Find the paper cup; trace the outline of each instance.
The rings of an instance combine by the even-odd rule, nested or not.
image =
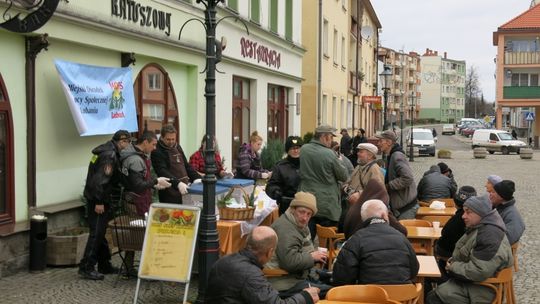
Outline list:
[[[433,228],[438,229],[440,228],[440,222],[436,221],[432,222],[432,224]]]
[[[259,209],[263,209],[264,207],[264,202],[263,200],[259,200],[257,203],[257,208]]]
[[[328,252],[328,249],[324,247],[318,247],[318,251],[326,253]]]

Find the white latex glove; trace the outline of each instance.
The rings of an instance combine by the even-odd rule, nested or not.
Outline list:
[[[183,195],[187,194],[189,187],[188,185],[182,182],[181,181],[178,185],[178,189],[181,194]]]
[[[154,187],[155,189],[160,190],[165,189],[171,187],[171,183],[169,183],[169,180],[171,179],[164,177],[158,177],[157,179],[157,183]]]
[[[197,184],[202,183],[202,178],[201,180],[200,178],[195,180],[191,183],[193,184]]]

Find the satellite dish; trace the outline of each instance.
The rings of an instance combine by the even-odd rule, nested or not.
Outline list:
[[[362,26],[361,31],[361,37],[367,39],[368,39],[372,36],[373,32],[373,28],[370,26]]]

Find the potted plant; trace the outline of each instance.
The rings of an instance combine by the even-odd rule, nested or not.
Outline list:
[[[263,169],[271,170],[277,162],[283,158],[284,152],[284,143],[279,139],[270,139],[262,150],[261,155],[261,161]]]
[[[48,265],[77,265],[83,257],[85,248],[89,235],[87,227],[76,227],[74,228],[66,229],[48,236],[47,241],[46,256]]]

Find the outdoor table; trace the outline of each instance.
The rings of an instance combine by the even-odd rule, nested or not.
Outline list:
[[[247,235],[242,236],[241,225],[241,221],[219,220],[217,222],[217,228],[219,235],[219,240],[220,246],[219,251],[221,256],[237,252],[244,247],[247,239]],[[269,226],[275,221],[279,218],[278,208],[275,208],[262,222],[259,226]]]
[[[433,209],[429,207],[425,207],[421,206],[417,211],[416,216],[417,219],[421,219],[424,216],[437,215],[450,216],[454,215],[457,210],[455,207],[447,207],[443,209]]]
[[[433,247],[434,241],[441,237],[441,228],[408,226],[405,226],[407,230],[407,237],[411,242],[416,242],[422,244],[427,251],[427,255],[433,255]]]
[[[425,256],[417,255],[417,259],[419,264],[419,269],[417,277],[417,282],[422,284],[423,288],[425,283],[425,278],[437,278],[442,277],[437,263],[434,256]],[[424,290],[422,290],[421,294],[417,303],[422,304],[424,303]]]

